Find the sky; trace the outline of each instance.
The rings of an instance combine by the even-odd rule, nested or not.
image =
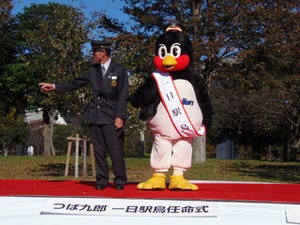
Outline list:
[[[87,17],[89,17],[93,11],[105,11],[110,17],[119,19],[120,21],[125,22],[129,22],[129,16],[125,14],[122,12],[122,8],[124,4],[121,0],[12,0],[14,7],[12,11],[12,14],[21,13],[23,12],[24,7],[28,7],[32,4],[46,4],[50,2],[52,2],[74,6],[74,7],[85,6],[85,9],[83,9],[84,12]]]
[[[79,7],[84,6],[83,11],[88,18],[92,13],[96,11],[100,12],[105,11],[110,17],[115,18],[121,21],[121,22],[128,23],[130,24],[130,20],[128,15],[124,13],[123,14],[122,8],[125,4],[120,0],[12,0],[13,6],[12,14],[14,15],[18,13],[22,13],[24,8],[24,7],[28,7],[32,4],[46,4],[50,2],[52,2],[69,5],[76,7]],[[89,43],[85,48],[88,53],[90,49]],[[91,37],[94,38],[96,37]]]

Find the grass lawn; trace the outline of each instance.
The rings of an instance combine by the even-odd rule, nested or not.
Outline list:
[[[192,180],[215,180],[238,181],[250,181],[273,182],[300,183],[300,162],[271,162],[251,160],[230,160],[208,159],[205,163],[192,165],[192,168],[186,172],[185,177]],[[41,156],[0,156],[0,179],[36,179],[57,180],[74,179],[74,158],[72,158],[68,177],[64,177],[65,164],[66,156],[45,157]],[[149,166],[149,156],[145,157],[126,157],[128,181],[131,182],[136,182],[143,181],[150,177],[152,172]],[[90,159],[88,157],[88,165],[89,175],[84,177],[82,175],[82,158],[80,158],[79,173],[79,180],[95,180],[91,171]]]

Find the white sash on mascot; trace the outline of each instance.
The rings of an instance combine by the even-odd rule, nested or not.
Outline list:
[[[151,75],[155,78],[161,98],[164,106],[171,120],[174,127],[180,136],[184,138],[191,138],[197,136],[201,136],[205,135],[206,129],[205,131],[205,126],[201,126],[201,128],[197,131],[191,122],[189,117],[184,108],[177,91],[172,78],[169,73],[163,73],[155,72]]]

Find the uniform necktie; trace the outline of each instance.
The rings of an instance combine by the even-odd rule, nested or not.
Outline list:
[[[103,66],[101,66],[101,71],[103,76],[104,76],[106,71],[105,72],[105,67]]]

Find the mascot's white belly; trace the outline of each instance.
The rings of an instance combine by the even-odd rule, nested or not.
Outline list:
[[[175,85],[181,101],[185,110],[189,117],[192,124],[197,130],[201,128],[203,118],[201,110],[195,94],[194,88],[190,82],[186,80],[179,79],[174,81]],[[165,137],[169,139],[181,139],[181,137],[178,133],[174,127],[170,118],[161,101],[157,108],[157,112],[153,118],[149,120],[149,125],[151,130],[154,134],[158,133],[160,135]]]

